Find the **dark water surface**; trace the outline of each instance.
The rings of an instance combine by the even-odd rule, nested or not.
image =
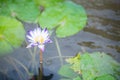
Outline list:
[[[107,54],[111,55],[113,58],[119,62],[120,62],[120,0],[72,0],[75,2],[85,7],[88,17],[88,21],[86,27],[81,31],[77,34],[73,36],[61,39],[57,38],[59,45],[61,50],[62,56],[73,56],[77,54],[75,53],[82,52],[86,52],[84,51],[91,52],[96,52],[94,51],[104,52]],[[28,53],[28,49],[25,48],[26,46],[24,43],[21,48],[17,49],[11,54],[2,58],[0,58],[0,80],[7,80],[6,76],[9,78],[8,80],[27,80],[29,75],[28,75],[26,67],[27,69],[28,67],[31,72],[33,67],[36,74],[35,70],[36,68],[36,71],[39,66],[39,58],[40,57],[36,56],[36,60],[32,62],[32,59],[29,52]],[[44,59],[44,75],[48,75],[52,73],[53,73],[53,76],[52,80],[57,80],[59,79],[59,75],[57,73],[61,65],[58,55],[58,52],[56,47],[54,37],[54,33],[51,37],[51,38],[53,41],[53,43],[52,44],[48,44],[47,43],[45,52],[43,53]],[[26,30],[28,30],[33,28],[37,25],[24,23]],[[37,67],[31,66],[32,63],[35,64],[35,62]],[[16,59],[18,60],[20,61],[16,61]],[[38,50],[37,54],[39,52]]]

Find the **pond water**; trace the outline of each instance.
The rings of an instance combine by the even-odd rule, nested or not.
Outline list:
[[[120,1],[118,0],[72,0],[75,2],[85,7],[88,17],[88,19],[86,27],[81,31],[75,35],[73,36],[61,39],[57,38],[62,55],[63,56],[73,56],[80,52],[104,52],[110,55],[116,60],[119,62],[120,62],[120,21],[119,23],[120,19]],[[31,61],[31,57],[29,53],[28,49],[24,48],[26,47],[26,44],[23,43],[23,44],[20,48],[15,50],[12,54],[0,58],[0,80],[27,80],[28,78],[27,71],[26,67],[27,68],[32,71],[32,67],[35,74],[37,72],[35,71],[39,66],[39,58],[40,57],[36,56],[36,61],[34,61],[34,65],[36,62],[37,67],[31,66],[32,62]],[[54,42],[50,44],[46,44],[46,49],[44,53],[43,52],[44,62],[44,75],[46,76],[52,74],[53,74],[53,78],[50,80],[59,80],[60,76],[57,73],[61,65],[61,64],[60,60],[58,56],[58,52],[56,46],[54,38],[54,33],[51,37],[51,38],[53,41]],[[26,31],[35,27],[37,25],[33,24],[25,23],[24,24]],[[36,52],[37,53],[40,51]],[[63,60],[65,59],[64,57]],[[17,58],[17,62],[16,60]]]

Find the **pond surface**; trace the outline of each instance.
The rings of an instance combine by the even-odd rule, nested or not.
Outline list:
[[[63,56],[72,56],[76,55],[79,52],[99,52],[104,52],[110,55],[116,60],[119,62],[120,62],[120,5],[120,1],[118,0],[72,0],[75,2],[85,7],[88,17],[88,19],[86,27],[81,31],[77,34],[73,36],[61,39],[57,38],[62,55]],[[26,67],[27,68],[32,71],[31,67],[32,68],[34,68],[34,73],[36,73],[35,69],[36,69],[36,71],[39,65],[39,58],[37,55],[36,58],[38,60],[34,61],[34,65],[35,64],[35,62],[37,67],[31,66],[32,62],[31,61],[31,57],[29,53],[28,49],[24,48],[26,47],[26,44],[23,43],[22,47],[18,49],[17,49],[11,54],[7,56],[0,58],[0,80],[24,80],[28,79],[27,71]],[[61,64],[60,60],[58,56],[58,52],[56,46],[54,38],[54,33],[51,37],[51,38],[53,41],[53,43],[52,44],[48,44],[47,43],[45,52],[43,53],[44,59],[44,75],[48,75],[52,73],[53,74],[53,78],[50,80],[58,80],[60,77],[57,73],[61,65]],[[24,24],[26,31],[35,27],[37,25],[33,24],[24,23]],[[19,62],[17,61],[16,60],[16,59],[20,61]],[[65,57],[62,59],[64,60],[65,58]],[[36,52],[37,53],[40,51]]]

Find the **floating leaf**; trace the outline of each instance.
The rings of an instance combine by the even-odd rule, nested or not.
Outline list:
[[[80,31],[85,25],[87,20],[87,16],[85,11],[83,7],[74,3],[70,1],[66,1],[66,2],[59,4],[56,6],[52,6],[48,8],[46,8],[44,12],[41,15],[39,19],[39,22],[42,27],[47,27],[48,29],[52,29],[56,27],[57,29],[56,28],[56,33],[57,37],[60,37],[61,38],[73,35]]]
[[[16,0],[15,1],[11,1],[7,0],[9,1],[5,1],[0,4],[1,8],[0,9],[0,15],[11,16],[17,17],[22,20],[25,21],[30,22],[34,21],[35,23],[35,19],[36,21],[40,13],[40,10],[39,9],[32,0],[24,0],[20,1]]]
[[[69,78],[65,79],[67,78],[63,78],[59,80],[80,80],[82,79],[78,76],[72,79],[71,77],[71,79]]]
[[[63,2],[65,0],[34,0],[37,5],[39,6],[48,7],[53,6],[60,2]]]
[[[10,16],[10,10],[9,5],[10,1],[2,0],[0,2],[0,15]]]
[[[35,6],[34,2],[26,2],[21,4],[19,3],[19,5],[15,5],[16,6],[15,9],[14,8],[12,8],[12,10],[18,18],[24,21],[30,22],[31,21],[32,22],[32,21],[35,22],[35,20],[37,20],[38,17],[40,13],[40,11],[39,8],[37,6]],[[13,7],[14,7],[14,6]]]
[[[77,77],[72,80],[81,80],[81,79],[78,75]]]
[[[65,60],[69,63],[72,64],[71,68],[76,72],[81,73],[80,68],[80,54],[77,54],[75,57],[67,59]]]
[[[82,75],[84,80],[93,80],[95,78],[100,76],[109,74],[110,75],[115,75],[113,76],[118,75],[117,73],[116,75],[116,72],[120,72],[120,71],[116,71],[115,69],[120,70],[120,64],[118,63],[114,60],[113,59],[113,58],[109,56],[104,53],[98,53],[100,52],[96,53],[98,52],[91,54],[84,54],[81,58],[80,63],[81,61],[80,66],[81,64]]]
[[[77,75],[72,69],[71,70],[69,65],[65,65],[63,66],[62,66],[58,73],[64,77],[71,79],[75,78]]]
[[[77,74],[78,76],[78,74],[82,76],[83,80],[117,80],[115,79],[119,80],[120,79],[119,75],[120,77],[120,64],[116,61],[110,56],[104,53],[96,52],[90,54],[88,53],[84,53],[83,55],[79,55],[79,54],[76,56],[72,58],[67,59],[67,62],[71,64],[70,65],[69,68],[75,70],[73,71],[78,72],[80,71],[81,72]]]
[[[70,79],[59,79],[62,80],[72,80]]]
[[[109,75],[105,75],[103,76],[99,77],[95,80],[116,80],[113,76]]]
[[[0,16],[0,56],[7,53],[12,51],[14,47],[15,48],[19,47],[24,39],[25,32],[23,26],[20,22],[15,19],[10,18],[8,17]]]

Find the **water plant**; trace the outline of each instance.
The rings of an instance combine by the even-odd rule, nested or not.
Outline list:
[[[2,56],[6,54],[8,54],[14,50],[12,49],[15,49],[21,46],[21,45],[25,38],[25,31],[21,22],[17,21],[16,19],[4,16],[0,16],[0,56]],[[19,35],[20,34],[22,35]]]
[[[45,9],[41,14],[38,20],[39,24],[44,28],[46,27],[50,30],[54,29],[56,33],[56,36],[60,38],[63,38],[74,35],[75,34],[81,30],[85,27],[87,21],[87,17],[86,13],[84,9],[81,5],[78,5],[74,3],[71,1],[65,1],[61,3],[56,4],[58,5],[56,6],[51,6]]]
[[[45,46],[44,44],[47,43],[51,43],[52,42],[49,38],[49,34],[47,28],[46,28],[42,30],[41,28],[37,28],[35,29],[32,31],[32,30],[28,32],[29,33],[25,36],[29,39],[27,40],[31,43],[26,47],[28,48],[36,46],[38,46],[43,53]]]
[[[51,43],[52,42],[49,37],[50,37],[50,36],[47,29],[46,28],[42,30],[39,26],[38,28],[37,28],[32,31],[32,30],[28,32],[29,33],[25,36],[29,39],[27,40],[31,43],[26,47],[28,48],[38,46],[38,47],[40,50],[40,55],[39,53],[40,57],[40,71],[39,69],[40,73],[39,71],[40,76],[38,77],[39,79],[37,80],[42,80],[43,68],[43,56],[42,55],[44,51],[45,45],[45,43]]]
[[[86,53],[81,54],[79,53],[75,56],[71,58],[66,59],[66,61],[69,63],[61,67],[61,70],[60,68],[59,73],[62,77],[61,80],[119,80],[120,78],[120,64],[116,61],[110,56],[105,53],[96,52],[92,53],[84,52]]]

